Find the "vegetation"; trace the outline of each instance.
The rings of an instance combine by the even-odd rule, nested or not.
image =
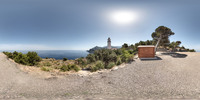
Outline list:
[[[152,36],[153,40],[155,40],[157,42],[156,47],[157,49],[158,45],[163,46],[164,46],[168,43],[170,43],[169,38],[169,36],[176,34],[175,33],[171,31],[171,29],[167,27],[163,26],[159,26],[159,27],[155,29],[155,33],[154,31],[151,36]]]
[[[51,69],[47,67],[41,67],[42,72],[43,71],[47,71],[48,73]]]
[[[175,51],[178,46],[179,48],[179,46],[181,43],[181,41],[177,41],[175,42],[171,42],[169,45],[170,48],[172,48],[172,51]]]
[[[111,69],[113,66],[122,64],[123,63],[127,63],[133,61],[133,56],[134,58],[135,51],[128,48],[128,45],[124,46],[122,46],[122,48],[116,50],[104,49],[96,50],[93,54],[89,54],[86,58],[88,66],[88,67],[92,72],[102,69]]]
[[[90,64],[89,67],[90,71],[93,72],[97,71],[98,70],[104,69],[104,65],[105,66],[103,62],[102,61],[98,61],[94,64]]]
[[[63,58],[63,61],[67,61],[68,59],[67,58]]]
[[[85,68],[87,65],[87,59],[86,59],[82,57],[77,59],[76,58],[75,63],[81,67],[81,68]]]
[[[115,65],[115,63],[113,62],[111,62],[104,68],[109,69],[110,69],[114,67]]]
[[[175,51],[186,52],[197,52],[193,49],[186,49],[184,46],[180,47],[181,41],[177,41],[175,42],[171,42],[168,47],[170,49],[172,50],[170,51],[177,52]]]
[[[37,65],[39,61],[40,63],[41,59],[36,52],[28,52],[27,54],[23,54],[20,52],[18,52],[14,51],[13,53],[9,52],[3,52],[4,54],[8,56],[8,58],[10,58],[14,60],[16,62],[20,64],[32,66]]]
[[[71,65],[70,64],[68,65],[62,65],[60,69],[61,71],[66,72],[64,71],[69,71],[73,70],[77,72],[81,69],[76,65],[75,64]]]

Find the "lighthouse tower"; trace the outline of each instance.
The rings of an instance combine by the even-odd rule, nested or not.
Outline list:
[[[110,36],[107,41],[107,49],[111,49],[112,48],[111,45],[111,41]]]

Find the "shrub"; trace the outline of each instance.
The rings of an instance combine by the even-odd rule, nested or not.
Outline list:
[[[123,50],[123,55],[122,53],[121,57],[122,62],[128,63],[129,61],[130,63],[131,57],[133,57],[133,54],[130,54],[127,50]]]
[[[14,61],[21,64],[26,65],[28,64],[27,56],[25,54],[19,53],[17,53],[19,54],[15,56]]]
[[[10,52],[4,52],[6,51],[2,52],[9,58],[13,59],[13,54]]]
[[[104,68],[109,69],[110,69],[114,67],[115,65],[115,63],[113,62],[111,62]]]
[[[36,52],[29,52],[26,54],[22,54],[20,51],[19,53],[15,51],[12,53],[8,52],[4,52],[4,54],[8,56],[8,58],[10,58],[14,60],[16,62],[24,65],[28,65],[32,66],[38,64],[39,61],[40,63],[41,59],[37,54]]]
[[[102,61],[98,61],[92,64],[90,64],[89,68],[91,72],[94,72],[98,70],[106,68],[103,66],[105,66],[103,62]]]
[[[64,71],[69,71],[69,65],[62,65],[60,68],[61,71],[66,72]]]
[[[98,70],[97,67],[93,66],[91,66],[90,69],[91,72],[96,72]]]
[[[193,49],[190,49],[189,52],[197,52]]]
[[[64,72],[67,71],[73,70],[77,72],[81,69],[76,65],[75,64],[71,65],[70,64],[68,65],[62,65],[60,68],[60,70]]]
[[[86,67],[87,63],[87,60],[82,57],[77,59],[76,60],[76,64],[77,64],[83,68]]]
[[[48,73],[51,69],[50,68],[42,67],[41,66],[41,70],[44,71],[48,71]]]
[[[67,61],[68,59],[67,58],[63,58],[63,61]]]
[[[90,71],[93,72],[94,72],[98,70],[96,66],[94,65],[96,64],[89,64],[88,66]]]
[[[114,50],[106,49],[100,49],[102,50],[97,50],[94,52],[95,60],[98,61],[99,60],[105,62],[107,64],[110,62],[116,62],[117,58],[117,55]]]
[[[118,65],[122,64],[121,58],[119,57],[118,56],[116,64]]]
[[[18,57],[18,52],[14,51],[13,53],[13,57],[14,59],[17,55]]]
[[[91,63],[96,61],[95,56],[94,54],[88,54],[86,58],[88,61],[88,63]]]
[[[70,66],[70,70],[73,70],[77,72],[81,69],[76,65],[74,64]]]
[[[42,65],[46,66],[50,66],[53,65],[49,62],[47,62]]]
[[[104,63],[101,61],[97,61],[95,66],[98,70],[103,69],[104,69]]]
[[[114,50],[114,51],[117,55],[121,55],[122,53],[122,49],[116,49],[118,50]]]
[[[37,64],[37,63],[41,61],[41,59],[36,52],[28,52],[27,55],[28,61],[30,66],[33,66]]]

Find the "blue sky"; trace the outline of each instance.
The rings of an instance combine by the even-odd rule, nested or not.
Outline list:
[[[106,46],[108,36],[111,37],[113,47],[114,46],[120,46],[124,43],[133,44],[141,40],[145,41],[146,40],[151,39],[151,33],[159,26],[163,25],[169,27],[176,34],[170,37],[170,41],[175,41],[180,40],[185,47],[192,48],[200,51],[200,35],[199,31],[200,23],[199,17],[200,18],[200,0],[0,0],[0,50],[86,50],[95,46]],[[113,20],[114,12],[126,11],[131,12],[134,16],[134,20],[127,24],[122,24],[117,22]]]

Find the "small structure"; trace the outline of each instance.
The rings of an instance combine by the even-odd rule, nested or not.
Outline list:
[[[110,36],[107,41],[107,49],[112,49],[111,45],[111,41]]]
[[[138,57],[141,59],[155,59],[155,46],[153,45],[141,45],[139,46],[138,47]]]

